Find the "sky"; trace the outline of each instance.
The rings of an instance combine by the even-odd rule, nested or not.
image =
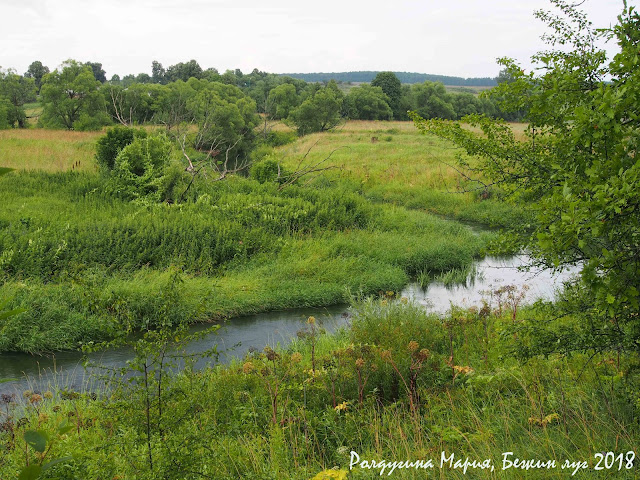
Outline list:
[[[151,62],[156,59],[165,66],[195,59],[203,69],[214,67],[221,71],[238,68],[247,73],[255,68],[272,73],[334,72],[368,70],[403,71],[467,77],[495,77],[500,70],[495,58],[506,56],[517,59],[523,67],[528,68],[531,55],[545,47],[540,38],[547,28],[532,15],[538,9],[553,10],[549,0],[330,0],[314,1],[292,0],[62,0],[0,0],[0,67],[24,73],[32,61],[39,60],[52,70],[68,59],[101,63],[108,76],[144,73],[151,74]],[[622,0],[584,0],[582,7],[596,27],[613,25],[622,9]],[[629,5],[636,5],[638,0],[629,0]]]

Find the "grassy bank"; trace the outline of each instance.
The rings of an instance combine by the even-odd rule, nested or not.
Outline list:
[[[479,257],[491,234],[476,235],[468,228],[428,213],[450,214],[442,200],[433,207],[378,200],[369,188],[356,179],[369,167],[377,185],[393,185],[378,160],[371,160],[367,149],[348,158],[353,167],[327,171],[310,183],[279,189],[277,184],[236,177],[218,183],[198,182],[186,203],[151,205],[124,200],[110,190],[108,180],[95,171],[93,134],[33,130],[3,133],[1,162],[19,170],[0,178],[0,192],[4,202],[0,217],[0,297],[12,299],[8,308],[26,307],[26,311],[6,321],[0,330],[0,350],[35,351],[77,348],[81,344],[110,337],[125,324],[138,328],[152,327],[161,317],[175,323],[184,317],[197,321],[211,321],[230,316],[295,307],[327,305],[347,301],[351,295],[395,291],[422,272],[437,273],[468,266],[473,259]],[[434,186],[447,189],[451,180],[433,173],[441,167],[435,161],[422,158],[413,161],[418,188],[403,187],[402,194],[413,198],[418,190],[448,196]],[[409,125],[400,123],[407,138],[394,146],[396,152],[379,152],[396,162],[412,156],[431,141],[408,130]],[[349,136],[329,132],[319,139],[349,144],[343,151],[356,151],[364,123],[344,127]],[[461,199],[466,208],[493,215],[493,203]],[[168,312],[160,309],[158,300],[172,288],[181,292]],[[305,137],[289,148],[293,156],[309,147]],[[59,152],[60,161],[41,153],[42,145]],[[312,150],[313,156],[332,146],[318,144]],[[394,185],[403,186],[410,178],[403,175]],[[170,279],[179,274],[179,284]]]
[[[640,435],[633,406],[634,389],[629,376],[632,366],[625,358],[576,356],[518,363],[509,358],[514,338],[510,330],[514,324],[544,320],[535,309],[522,310],[514,322],[509,311],[501,315],[490,305],[484,310],[456,311],[444,319],[427,315],[421,307],[389,298],[359,304],[355,309],[351,328],[327,337],[311,319],[304,334],[288,350],[256,352],[234,365],[166,378],[158,391],[159,371],[151,361],[147,385],[142,379],[102,397],[66,392],[25,392],[23,399],[7,398],[3,408],[10,415],[4,433],[0,433],[0,477],[13,478],[25,462],[24,430],[34,429],[51,434],[47,460],[67,457],[48,471],[57,478],[211,478],[308,479],[322,471],[336,478],[377,478],[389,474],[392,467],[368,469],[361,461],[433,461],[433,466],[424,470],[396,468],[391,478],[572,478],[576,468],[576,478],[636,478],[635,449]],[[556,463],[553,468],[503,468],[503,452],[514,452],[507,460],[537,460]],[[496,470],[455,467],[456,460],[488,461]],[[608,452],[622,457],[612,465],[597,461]],[[62,423],[71,429],[59,436],[54,432]],[[442,452],[456,459],[441,464]],[[17,419],[17,403],[27,406]],[[566,460],[575,464],[564,468]]]

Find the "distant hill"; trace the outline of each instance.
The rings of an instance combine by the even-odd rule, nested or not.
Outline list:
[[[394,72],[401,82],[409,84],[418,83],[422,83],[426,81],[437,82],[441,82],[446,85],[455,86],[484,86],[491,87],[497,85],[495,78],[468,78],[449,76],[407,72]],[[315,73],[287,73],[282,75],[304,80],[308,82],[327,82],[333,79],[338,82],[346,82],[367,83],[372,81],[379,72],[377,71],[359,71],[355,72]]]

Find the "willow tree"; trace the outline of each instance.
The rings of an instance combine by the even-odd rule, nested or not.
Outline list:
[[[548,24],[551,32],[543,37],[550,48],[533,56],[534,70],[527,73],[512,59],[499,60],[512,80],[499,85],[493,94],[503,101],[502,108],[526,111],[528,124],[524,141],[515,138],[509,125],[477,115],[466,117],[466,121],[478,129],[472,130],[455,123],[438,120],[425,120],[413,113],[412,117],[419,130],[451,140],[467,153],[463,162],[476,176],[478,189],[499,188],[510,200],[525,203],[535,212],[536,222],[527,229],[511,229],[508,238],[530,251],[540,265],[556,270],[574,264],[581,266],[581,276],[566,298],[566,313],[579,312],[579,321],[571,324],[569,315],[562,321],[539,322],[528,326],[537,333],[531,353],[595,349],[640,352],[640,164],[637,157],[640,135],[640,15],[625,3],[616,25],[607,29],[595,29],[584,13],[563,0],[551,0],[560,13],[537,12],[536,16]],[[617,53],[610,60],[601,46],[604,40],[617,42]]]

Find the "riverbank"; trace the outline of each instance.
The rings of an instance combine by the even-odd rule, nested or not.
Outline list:
[[[13,400],[27,406],[20,418],[10,418],[10,428],[1,433],[0,477],[14,477],[25,462],[24,431],[37,430],[48,434],[46,461],[65,458],[48,472],[61,478],[174,478],[197,477],[226,478],[307,479],[322,471],[348,479],[372,478],[380,472],[352,459],[375,461],[434,460],[430,473],[448,478],[522,478],[522,468],[503,468],[504,452],[514,452],[509,458],[555,463],[551,468],[529,468],[526,478],[571,478],[574,469],[592,478],[634,478],[636,471],[635,449],[640,437],[625,378],[631,364],[626,357],[574,355],[519,363],[510,356],[518,347],[512,327],[544,321],[542,310],[522,309],[514,319],[510,311],[499,312],[495,302],[485,310],[456,310],[444,320],[405,300],[388,298],[364,302],[355,307],[350,327],[333,335],[322,335],[311,318],[306,325],[306,334],[285,350],[264,349],[224,367],[161,377],[150,362],[147,380],[121,386],[108,396],[68,392],[25,392],[22,399],[9,399],[3,407],[10,415],[18,409]],[[414,479],[425,473],[398,467],[392,478]],[[478,464],[488,460],[494,471],[462,466],[465,458]],[[603,463],[608,452],[622,461]],[[62,434],[55,433],[62,423],[71,427]],[[455,461],[440,463],[442,451]]]
[[[402,134],[391,134],[397,157],[410,158],[420,146],[434,149],[428,159],[412,159],[431,180],[430,190],[438,201],[430,204],[396,205],[388,198],[377,198],[349,166],[328,170],[311,182],[280,189],[277,183],[234,177],[218,183],[198,182],[189,201],[181,204],[146,204],[122,199],[108,188],[108,178],[86,171],[19,171],[0,177],[0,190],[5,206],[0,215],[1,298],[12,299],[7,307],[26,310],[4,322],[0,331],[0,351],[43,352],[76,349],[88,343],[107,340],[127,330],[153,328],[161,322],[175,324],[184,317],[196,322],[209,322],[242,315],[292,308],[330,305],[347,302],[351,296],[401,290],[412,278],[467,268],[473,260],[481,257],[493,233],[477,235],[456,221],[439,219],[428,211],[465,218],[473,208],[496,220],[506,218],[500,201],[447,194],[452,177],[444,176],[438,189],[433,185],[439,165],[431,159],[443,149],[417,134],[402,130]],[[325,139],[358,151],[351,157],[340,157],[340,162],[358,164],[367,157],[374,176],[386,181],[379,143],[364,142],[359,129],[345,138],[327,132]],[[300,156],[297,149],[306,148],[307,138],[274,152],[286,155],[283,165]],[[90,139],[80,135],[71,139],[89,163],[94,161],[88,154]],[[407,199],[427,185],[420,182],[406,185]],[[465,209],[458,211],[449,204],[451,198]],[[11,151],[10,137],[1,139]],[[325,142],[318,150],[329,148]]]

